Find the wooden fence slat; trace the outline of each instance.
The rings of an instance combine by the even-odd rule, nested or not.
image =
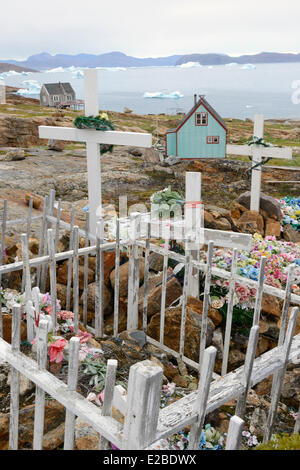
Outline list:
[[[208,319],[208,310],[210,299],[210,290],[212,270],[213,247],[214,245],[211,240],[208,244],[207,256],[206,271],[205,282],[203,303],[202,310],[202,318],[200,338],[200,343],[199,366],[199,371],[201,371],[204,352],[206,348],[207,333]]]
[[[83,323],[86,328],[87,322],[87,303],[88,281],[88,254],[87,254],[85,255],[84,256],[84,278],[83,299]],[[89,212],[86,212],[85,229],[85,247],[87,248],[89,245]]]
[[[296,265],[292,263],[288,268],[288,275],[286,283],[286,288],[285,290],[286,294],[282,310],[281,319],[278,342],[278,346],[282,346],[284,342],[286,330],[288,319],[288,314],[290,306],[292,287],[294,280],[294,273]],[[273,376],[271,393],[271,397],[273,395],[278,379],[278,371]]]
[[[154,439],[156,432],[158,422],[163,371],[162,368],[150,361],[146,360],[135,364],[130,368],[127,399],[127,412],[124,425],[122,445],[122,450],[135,449],[142,449],[148,446]]]
[[[117,360],[109,359],[107,362],[107,366],[105,382],[104,394],[104,398],[102,410],[102,416],[112,416],[112,407],[116,377],[117,366],[118,364]],[[102,451],[108,448],[108,442],[105,438],[101,436],[100,439],[100,443],[99,447]]]
[[[47,235],[48,241],[49,260],[50,268],[50,281],[51,303],[51,310],[52,314],[51,315],[53,326],[53,330],[55,335],[57,324],[57,294],[56,271],[55,249],[54,242],[54,236],[53,229],[48,229]]]
[[[210,387],[215,361],[217,351],[215,347],[211,346],[205,350],[203,356],[203,361],[200,374],[200,378],[198,387],[197,398],[194,404],[194,410],[197,414],[197,420],[191,427],[189,442],[189,450],[198,450],[200,442],[202,430],[206,413],[206,410]]]
[[[225,375],[227,372],[229,352],[230,346],[231,332],[232,324],[233,308],[235,289],[235,279],[234,279],[236,272],[237,266],[237,262],[238,250],[234,249],[233,251],[231,269],[231,274],[229,286],[228,301],[226,319],[225,336],[224,341],[223,354],[221,376]]]
[[[263,289],[265,274],[265,269],[267,258],[264,256],[261,257],[260,266],[260,270],[259,275],[258,284],[256,292],[256,299],[254,311],[253,322],[253,326],[259,324],[261,310],[261,306],[263,293]]]
[[[247,395],[249,391],[251,379],[252,370],[254,362],[256,351],[259,335],[259,327],[260,326],[256,325],[251,328],[245,361],[244,368],[244,385],[245,389],[243,394],[240,395],[237,402],[235,414],[243,420],[246,408]]]
[[[118,336],[119,322],[119,295],[120,261],[120,222],[118,218],[116,221],[116,236],[115,259],[115,274],[114,297],[114,337]]]
[[[35,398],[34,430],[33,446],[33,450],[41,450],[43,442],[44,423],[45,403],[45,391],[37,386],[36,385]],[[47,358],[48,328],[48,322],[45,320],[40,320],[38,329],[37,346],[37,361],[39,370],[45,370],[46,366]]]
[[[182,296],[182,306],[181,317],[180,334],[179,353],[182,358],[184,354],[185,334],[186,318],[187,294],[188,296],[189,289],[188,285],[190,280],[191,260],[191,252],[190,250],[186,250],[185,257],[186,258],[185,267],[184,282]]]
[[[41,228],[39,242],[38,258],[40,258],[44,254],[45,234],[46,233],[47,213],[49,201],[49,197],[47,195],[44,199],[43,212]],[[41,290],[41,267],[42,267],[39,263],[37,266],[36,283],[36,284]]]
[[[56,220],[55,238],[55,252],[59,251],[58,250],[59,236],[60,223],[61,213],[61,199],[59,199],[58,202]]]
[[[294,431],[293,431],[296,435],[296,433],[300,433],[300,404],[299,407],[296,420],[295,422]]]
[[[27,245],[27,252],[28,250],[28,246],[30,235],[31,226],[32,210],[33,204],[33,200],[32,195],[29,200],[29,206],[27,220],[27,229],[26,233]],[[26,268],[25,266],[23,267],[22,284],[21,290],[23,293],[25,289],[26,279]],[[22,251],[23,253],[23,248]]]
[[[68,375],[68,391],[76,391],[78,376],[79,349],[80,345],[80,339],[77,337],[72,337],[69,343],[69,352]],[[74,444],[75,418],[75,414],[68,410],[66,410],[65,428],[64,443],[64,450],[73,450]]]
[[[244,427],[244,421],[238,416],[234,415],[230,420],[229,425],[227,436],[226,445],[225,450],[239,450],[241,439],[242,431]]]
[[[144,289],[143,310],[143,330],[146,334],[147,330],[147,326],[148,301],[149,279],[149,260],[150,248],[151,228],[151,222],[147,223],[146,243],[145,250],[145,261],[144,282]]]
[[[5,235],[7,219],[7,202],[6,198],[3,202],[3,211],[1,229],[1,240],[0,261],[0,267],[2,266],[5,250]],[[0,337],[4,336],[3,335],[3,330],[2,309],[2,302],[0,302]],[[0,274],[0,287],[1,289],[1,285],[2,277],[0,272]]]
[[[76,334],[78,334],[79,316],[78,311],[79,313],[79,266],[78,247],[79,241],[78,230],[78,226],[74,226],[73,245],[74,254],[73,259],[73,302],[74,324],[74,329]]]
[[[278,405],[283,384],[285,372],[287,367],[289,354],[296,325],[298,313],[298,308],[296,307],[292,310],[284,343],[282,347],[282,359],[283,365],[278,372],[277,376],[277,380],[273,390],[268,418],[264,436],[263,442],[267,442],[271,437],[272,433]]]
[[[70,310],[71,306],[71,293],[72,273],[72,266],[73,258],[69,258],[68,264],[67,283],[66,305],[66,310]],[[71,219],[70,230],[69,249],[73,251],[74,224],[75,218],[75,209],[74,204],[71,209]]]
[[[163,268],[162,286],[161,291],[161,300],[160,323],[160,343],[164,345],[164,338],[165,316],[166,294],[167,275],[168,269],[168,259],[170,230],[169,230],[168,226],[164,227],[164,245]]]
[[[137,241],[140,235],[140,213],[130,213],[130,228],[131,234],[132,248],[131,255],[129,259],[128,293],[127,314],[127,329],[138,329],[138,302],[139,280],[139,257]]]
[[[19,371],[13,367],[11,367],[11,375],[10,398],[10,411],[9,434],[9,450],[18,450],[18,435],[19,413]],[[12,330],[11,347],[13,354],[17,353],[20,349],[20,344],[21,310],[20,306],[13,306],[12,323]]]
[[[103,337],[104,333],[104,255],[102,251],[102,246],[104,234],[104,226],[103,219],[97,222],[96,233],[96,261],[95,282],[96,286],[95,307],[95,335],[98,337]]]

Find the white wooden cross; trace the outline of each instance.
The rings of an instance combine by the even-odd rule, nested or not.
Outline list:
[[[228,144],[226,147],[227,154],[245,156],[252,156],[252,166],[258,165],[256,168],[252,169],[251,180],[251,197],[250,210],[259,211],[260,206],[261,176],[262,168],[260,164],[263,157],[271,158],[292,159],[292,149],[287,147],[283,148],[277,147],[265,147],[261,144],[245,145],[234,145]],[[260,139],[264,137],[264,115],[254,115],[254,138]]]
[[[148,148],[152,146],[152,135],[147,133],[124,132],[112,131],[100,131],[93,129],[79,129],[71,127],[61,127],[39,126],[39,138],[82,142],[86,142],[87,159],[88,181],[89,208],[90,216],[90,233],[96,236],[96,212],[102,204],[101,195],[101,176],[100,153],[100,144],[119,145],[146,147]],[[86,69],[84,73],[85,103],[85,116],[95,116],[99,114],[98,93],[98,78],[96,69]]]

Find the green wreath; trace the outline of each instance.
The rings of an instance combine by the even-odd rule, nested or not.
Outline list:
[[[74,121],[74,126],[79,129],[93,129],[103,131],[115,130],[113,123],[108,119],[107,113],[102,113],[101,115],[95,116],[78,116]],[[113,145],[100,144],[100,153],[101,155],[107,152],[112,153],[113,149]]]

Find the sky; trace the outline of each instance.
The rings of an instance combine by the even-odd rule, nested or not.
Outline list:
[[[272,0],[174,0],[52,0],[48,2],[33,0],[8,0],[0,4],[0,59],[24,59],[31,55],[42,52],[71,54],[84,53],[98,54],[114,51],[120,51],[136,57],[159,57],[177,54],[202,53],[212,52],[236,55],[266,51],[273,52],[300,52],[300,35],[299,22],[300,4],[299,0],[287,0],[280,2]]]

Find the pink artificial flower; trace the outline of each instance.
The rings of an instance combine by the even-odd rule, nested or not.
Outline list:
[[[250,300],[250,289],[246,286],[242,286],[244,285],[237,284],[235,290],[239,298],[239,301],[242,303],[246,302]]]
[[[69,319],[74,320],[74,313],[70,311],[62,310],[60,311],[58,311],[57,314],[58,319],[65,320]]]
[[[78,335],[75,335],[80,338],[80,342],[81,344],[83,343],[87,343],[88,341],[92,336],[93,335],[85,331],[84,332],[80,330],[79,329]]]
[[[49,348],[50,362],[54,362],[59,363],[63,360],[63,351],[66,345],[67,341],[63,338],[62,338],[51,344]]]

